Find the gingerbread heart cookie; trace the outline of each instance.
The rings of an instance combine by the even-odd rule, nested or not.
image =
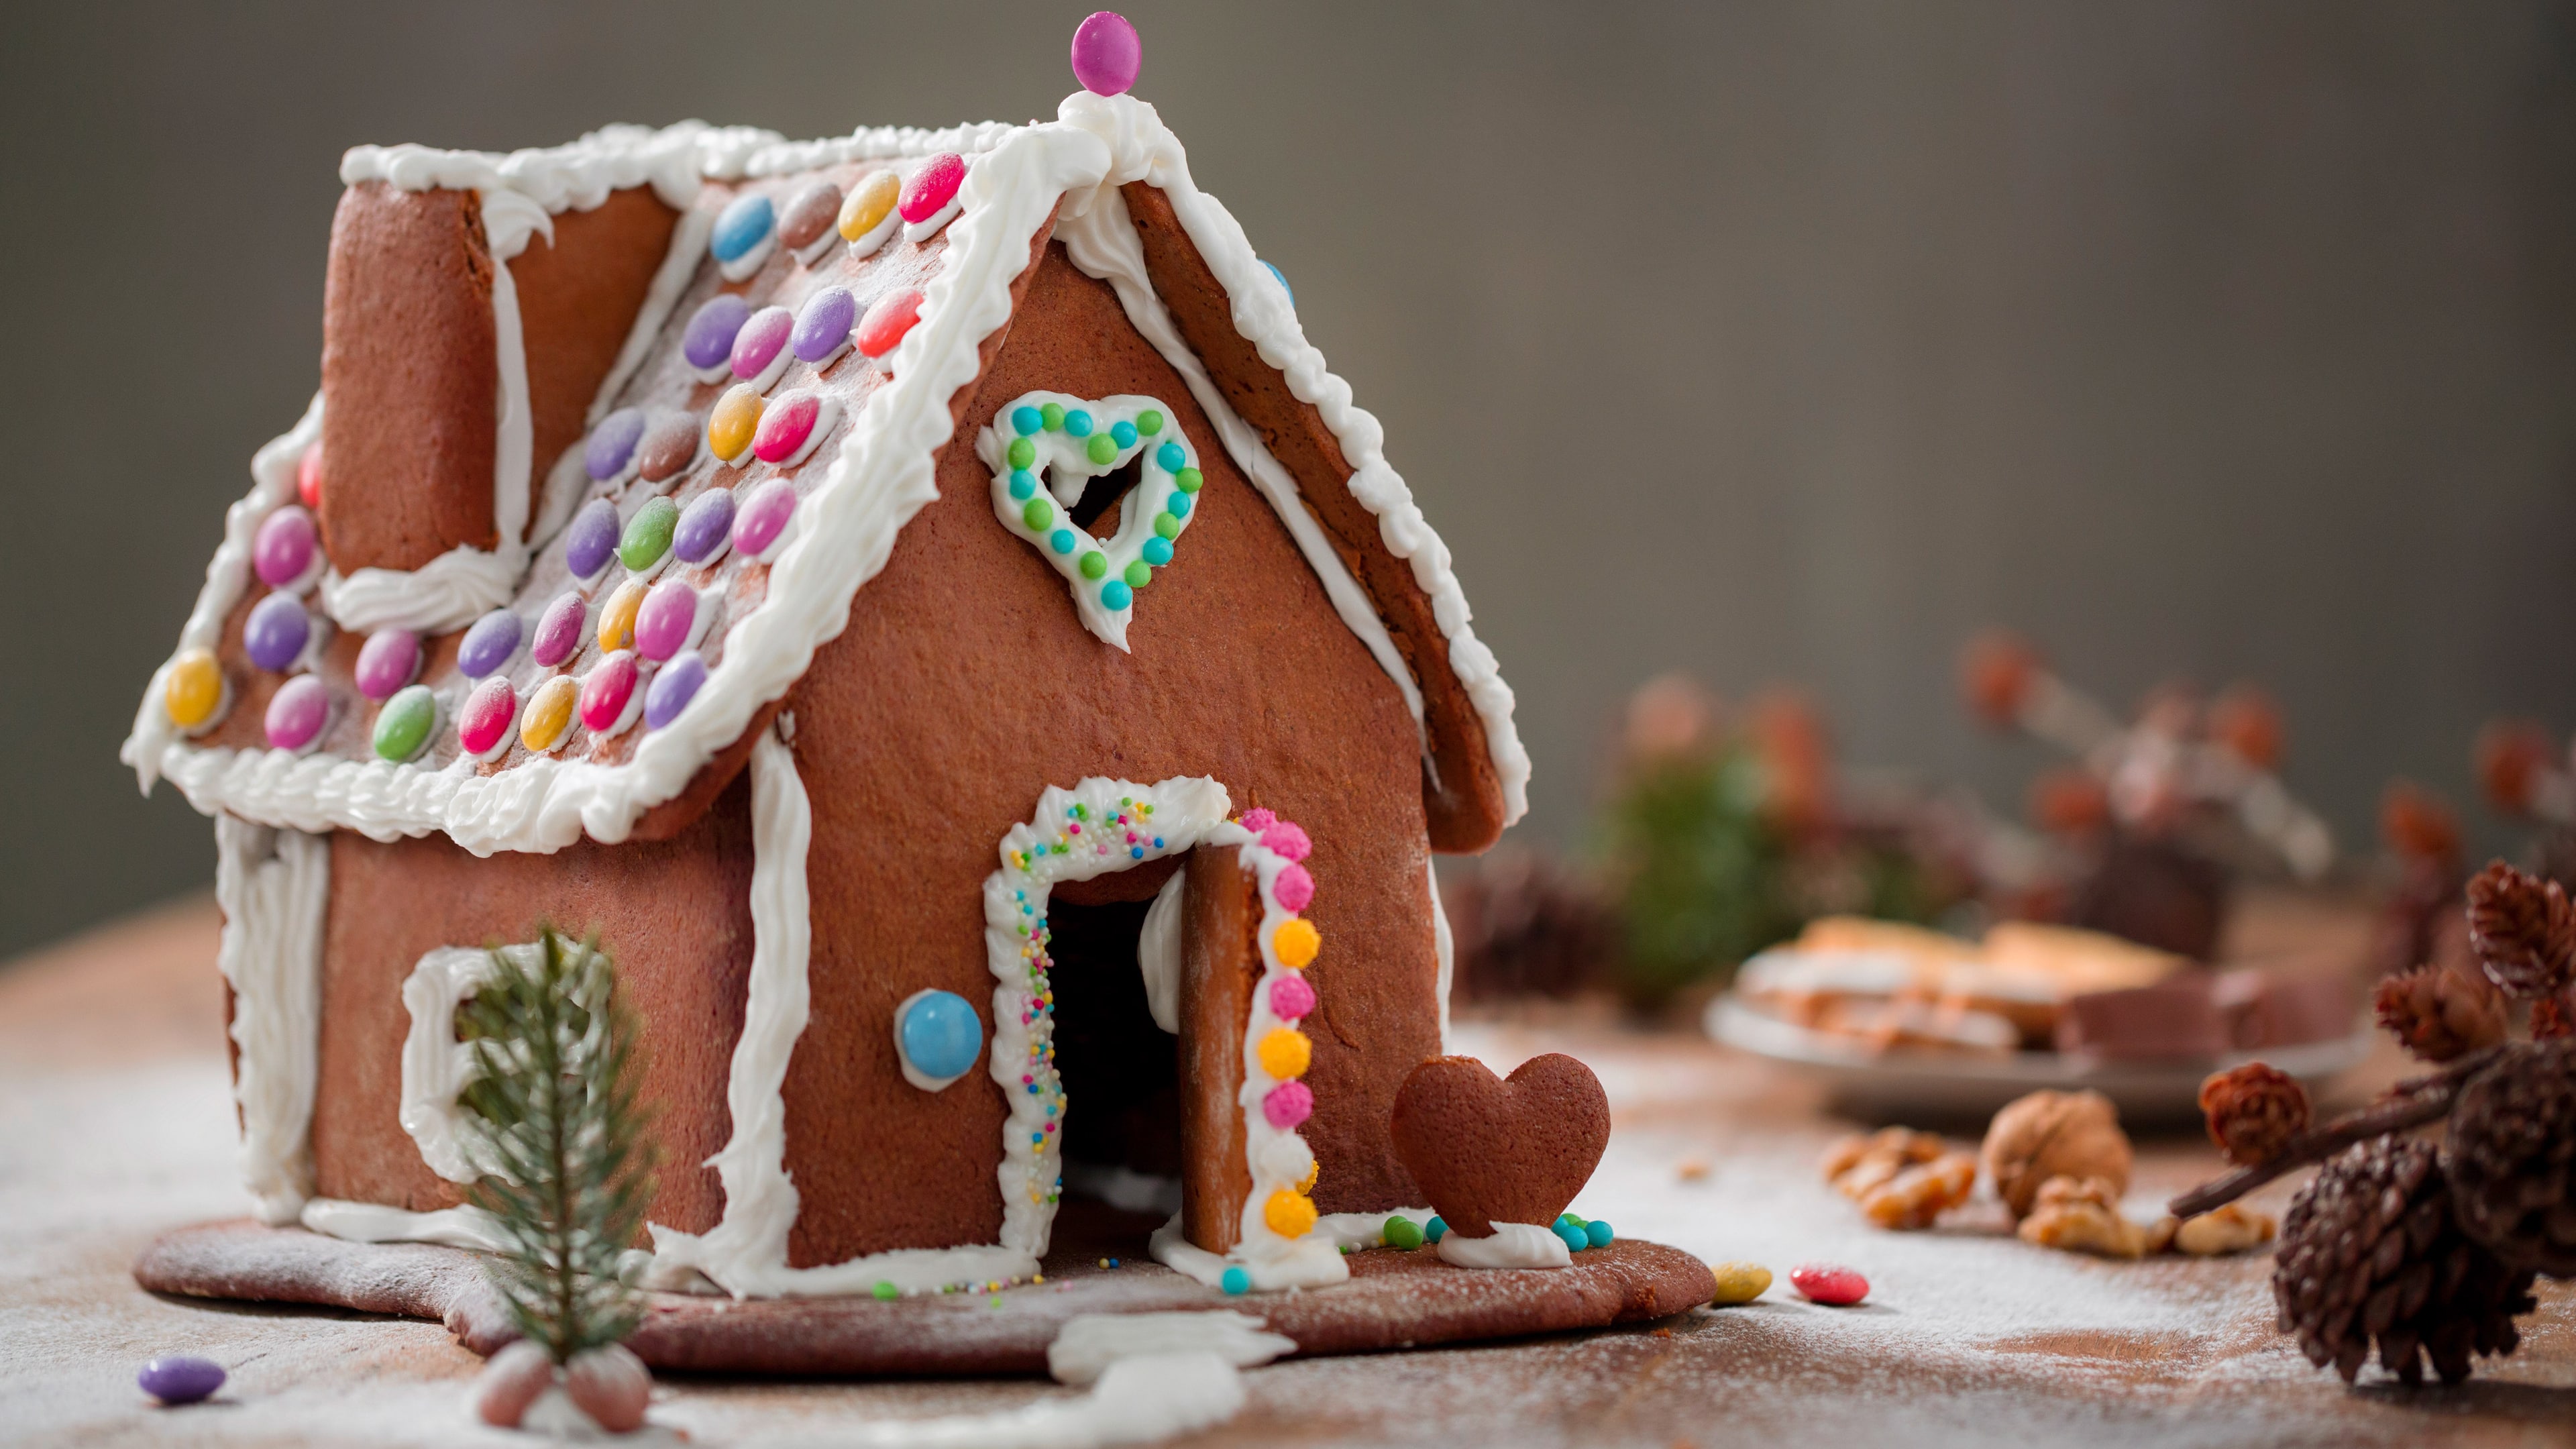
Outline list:
[[[1588,1180],[1606,1148],[1611,1123],[1606,1094],[1593,1073],[1577,1059],[1561,1053],[1534,1057],[1501,1079],[1475,1057],[1433,1057],[1414,1068],[1397,1093],[1390,1125],[1394,1146],[1451,1232],[1470,1238],[1490,1237],[1497,1222],[1551,1225]]]

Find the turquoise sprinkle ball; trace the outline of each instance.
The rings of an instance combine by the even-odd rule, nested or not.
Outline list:
[[[1561,1220],[1554,1229],[1557,1236],[1566,1243],[1570,1251],[1580,1251],[1590,1246],[1585,1230]]]
[[[1424,1229],[1424,1240],[1435,1245],[1442,1240],[1448,1229],[1444,1219],[1435,1215],[1429,1219]]]
[[[1165,504],[1165,510],[1176,517],[1186,518],[1194,506],[1192,496],[1185,492],[1176,491]]]
[[[1077,541],[1073,533],[1066,529],[1058,529],[1051,534],[1049,542],[1054,552],[1060,555],[1069,554],[1074,550]]]
[[[1601,1220],[1592,1220],[1586,1226],[1585,1231],[1590,1247],[1601,1248],[1609,1246],[1614,1240],[1615,1235],[1610,1224]]]
[[[1165,472],[1176,473],[1187,464],[1186,453],[1177,442],[1166,441],[1157,451],[1157,463]]]
[[[1114,612],[1128,608],[1132,601],[1132,592],[1128,584],[1121,580],[1113,579],[1101,587],[1100,600],[1104,608]]]
[[[1043,417],[1036,407],[1024,405],[1014,410],[1011,416],[1012,426],[1018,434],[1025,437],[1039,432],[1044,426]]]
[[[1010,496],[1015,500],[1025,500],[1033,496],[1035,485],[1033,476],[1027,469],[1014,469],[1008,483]]]
[[[1089,436],[1093,429],[1093,420],[1087,411],[1077,409],[1068,411],[1063,418],[1063,429],[1068,435],[1079,438]]]
[[[1172,557],[1171,541],[1161,537],[1147,539],[1142,549],[1142,557],[1148,564],[1159,567],[1170,564]]]
[[[1230,1295],[1241,1295],[1249,1292],[1252,1285],[1249,1272],[1240,1265],[1227,1267],[1221,1276],[1221,1284],[1223,1291]]]
[[[1135,445],[1138,440],[1138,433],[1134,424],[1124,421],[1113,424],[1109,435],[1120,449]]]

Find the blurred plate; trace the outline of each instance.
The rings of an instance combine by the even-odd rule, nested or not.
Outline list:
[[[2374,1033],[2366,1026],[2343,1039],[2195,1062],[2095,1063],[2043,1051],[1991,1056],[1906,1049],[1872,1052],[1843,1037],[1815,1032],[1720,996],[1710,1006],[1703,1021],[1708,1034],[1722,1043],[1779,1062],[1825,1083],[1836,1105],[1863,1116],[1920,1123],[1938,1119],[1983,1119],[2017,1097],[2039,1089],[2096,1090],[2111,1098],[2129,1124],[2198,1121],[2198,1088],[2209,1072],[2259,1059],[2299,1079],[2315,1095],[2327,1081],[2361,1062],[2373,1047]]]

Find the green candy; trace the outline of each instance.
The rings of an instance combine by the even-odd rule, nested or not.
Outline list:
[[[1180,518],[1167,511],[1157,515],[1154,521],[1154,527],[1157,534],[1165,540],[1174,540],[1182,530],[1183,522]]]
[[[413,684],[397,692],[381,707],[373,729],[373,748],[380,758],[398,763],[412,759],[419,754],[435,730],[438,717],[437,699],[426,685]]]
[[[1200,470],[1194,467],[1184,467],[1174,475],[1176,484],[1182,492],[1195,495],[1203,485],[1203,476]]]
[[[1142,588],[1150,582],[1152,575],[1151,566],[1141,560],[1129,564],[1122,576],[1131,588]]]
[[[1040,408],[1043,429],[1050,432],[1061,430],[1066,411],[1061,404],[1047,403]]]
[[[1025,505],[1022,512],[1024,524],[1032,531],[1043,530],[1053,521],[1054,509],[1050,500],[1044,497],[1033,497]]]
[[[879,1301],[892,1301],[899,1297],[899,1290],[889,1281],[879,1281],[872,1289],[872,1296]]]
[[[1027,469],[1035,462],[1036,450],[1032,441],[1026,438],[1017,438],[1010,443],[1006,451],[1007,460],[1013,469]]]
[[[1103,578],[1107,570],[1107,561],[1104,554],[1098,551],[1091,551],[1082,555],[1078,563],[1079,570],[1084,578],[1095,580]]]
[[[1384,1223],[1381,1233],[1382,1239],[1387,1246],[1402,1250],[1409,1250],[1419,1247],[1423,1240],[1421,1228],[1409,1219],[1398,1215],[1389,1217]]]
[[[654,566],[670,547],[680,510],[669,497],[657,496],[645,503],[627,524],[618,547],[619,560],[628,570],[640,572]]]
[[[1164,425],[1163,415],[1157,410],[1148,409],[1140,413],[1135,420],[1134,425],[1141,436],[1151,437],[1159,433]]]
[[[1109,464],[1115,459],[1118,448],[1114,438],[1106,433],[1096,433],[1089,438],[1086,445],[1088,457],[1093,464],[1104,465]]]

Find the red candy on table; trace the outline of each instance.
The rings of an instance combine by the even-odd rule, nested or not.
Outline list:
[[[1802,1295],[1817,1303],[1830,1306],[1849,1306],[1859,1304],[1869,1293],[1868,1280],[1857,1271],[1840,1265],[1810,1263],[1791,1268],[1789,1277],[1792,1284]]]

